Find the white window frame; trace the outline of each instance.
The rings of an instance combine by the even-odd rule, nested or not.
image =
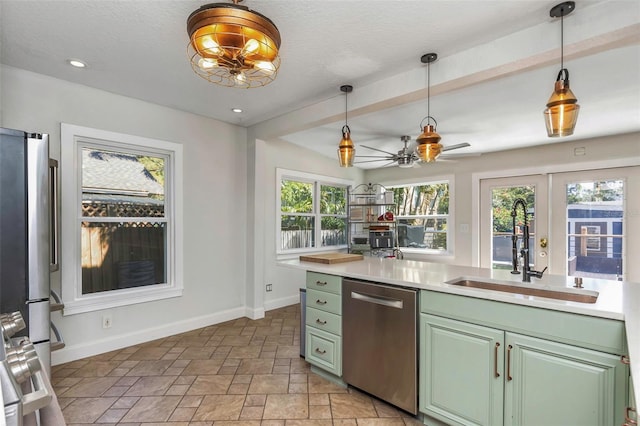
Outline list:
[[[348,188],[354,184],[354,181],[338,178],[279,168],[276,168],[276,231],[276,251],[277,255],[286,255],[290,254],[318,252],[330,250],[347,249],[348,244],[333,246],[322,246],[306,248],[300,248],[285,250],[281,249],[281,184],[282,180],[289,180],[301,182],[313,183],[313,212],[308,214],[301,214],[301,216],[309,216],[315,218],[315,240],[318,244],[321,240],[321,218],[325,216],[337,216],[332,214],[320,214],[320,185],[337,186],[345,186],[345,197],[348,197]],[[347,214],[345,210],[344,218],[347,219]]]
[[[425,248],[398,247],[403,253],[418,254],[440,256],[452,256],[454,253],[455,229],[455,222],[454,207],[455,203],[454,192],[454,176],[448,176],[446,177],[434,177],[433,180],[425,181],[419,181],[395,182],[384,185],[387,190],[392,190],[399,187],[420,186],[434,185],[446,183],[449,187],[449,212],[445,215],[441,214],[429,215],[405,215],[396,217],[396,221],[403,219],[417,218],[432,219],[440,219],[445,218],[447,223],[446,240],[447,250],[440,250]],[[399,200],[394,200],[395,204]],[[432,232],[435,234],[440,232]]]
[[[61,243],[61,296],[65,305],[64,316],[181,296],[183,292],[183,238],[182,223],[183,201],[182,197],[183,167],[182,145],[177,143],[112,132],[62,123],[61,128]],[[81,170],[82,149],[87,147],[161,156],[167,158],[165,166],[165,212],[167,232],[166,259],[166,283],[87,294],[82,295],[81,240],[82,168]]]

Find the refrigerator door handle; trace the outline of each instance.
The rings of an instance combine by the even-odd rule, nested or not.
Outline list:
[[[50,172],[49,181],[50,217],[51,236],[50,239],[50,266],[49,268],[51,272],[59,270],[59,235],[58,212],[58,161],[49,158],[49,168]]]

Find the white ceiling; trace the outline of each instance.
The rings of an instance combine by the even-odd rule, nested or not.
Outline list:
[[[276,81],[263,88],[246,90],[214,86],[194,74],[187,57],[186,18],[206,1],[127,0],[96,0],[46,1],[0,0],[0,62],[8,65],[248,127],[252,125],[257,137],[278,137],[334,157],[344,119],[344,95],[338,90],[341,84],[353,84],[354,92],[349,95],[349,124],[359,154],[365,154],[363,144],[394,152],[401,148],[400,135],[418,136],[420,120],[426,115],[426,67],[418,60],[423,53],[438,52],[439,60],[431,65],[431,115],[436,117],[444,146],[467,141],[473,146],[455,152],[480,153],[562,140],[547,139],[541,115],[559,69],[560,22],[549,17],[549,9],[559,1],[537,0],[340,0],[245,0],[247,6],[269,17],[278,27],[282,35],[281,66]],[[582,107],[574,139],[640,131],[640,2],[633,0],[578,0],[576,10],[565,19],[565,64],[571,74],[571,85]],[[78,71],[65,63],[71,57],[88,62],[88,68]],[[233,106],[245,110],[240,114],[231,113]]]

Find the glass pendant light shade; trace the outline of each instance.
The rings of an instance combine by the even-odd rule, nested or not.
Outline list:
[[[349,127],[345,125],[342,130],[342,140],[341,140],[337,151],[338,155],[339,163],[341,167],[352,167],[355,155],[355,148],[350,136],[350,131]]]
[[[439,142],[441,139],[440,135],[436,132],[436,127],[430,124],[428,124],[423,127],[423,133],[416,138],[417,146],[416,151],[421,160],[427,162],[434,162],[441,152],[442,146]],[[432,119],[435,123],[435,119],[429,116],[424,119]]]
[[[339,144],[337,151],[340,167],[352,167],[353,165],[356,150],[350,135],[351,131],[348,125],[348,108],[347,99],[348,95],[354,88],[350,85],[344,85],[339,88],[340,90],[345,93],[345,124],[342,128],[342,138]]]
[[[558,75],[554,86],[554,90],[546,105],[544,112],[547,133],[549,137],[561,137],[573,135],[576,124],[580,107],[577,103],[577,98],[571,90],[569,82],[569,71],[564,67],[563,36],[563,18],[575,9],[575,1],[567,1],[554,6],[550,11],[550,17],[559,17],[561,21],[561,69]]]
[[[567,70],[563,68],[558,75],[558,79],[555,83],[554,91],[549,99],[544,112],[547,132],[549,137],[558,137],[569,136],[573,134],[576,125],[580,107],[577,103],[577,99],[570,89]],[[566,72],[566,79],[561,78]]]

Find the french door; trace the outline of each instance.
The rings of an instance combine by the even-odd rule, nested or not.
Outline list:
[[[629,260],[629,253],[637,253],[640,248],[640,240],[631,236],[640,235],[640,195],[640,166],[629,167],[481,180],[480,187],[480,265],[487,268],[511,268],[511,238],[514,229],[509,230],[505,211],[513,198],[523,194],[526,198],[531,231],[530,244],[530,267],[539,271],[548,265],[550,273],[556,274],[618,280],[640,281],[640,264]],[[516,220],[516,234],[521,235],[522,217],[520,212]],[[518,250],[524,242],[520,237],[518,241]]]

